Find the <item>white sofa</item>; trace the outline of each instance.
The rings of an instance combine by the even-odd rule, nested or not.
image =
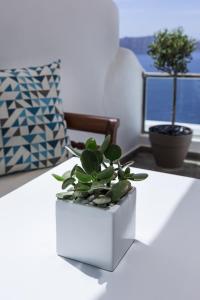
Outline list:
[[[115,4],[110,0],[61,0],[57,1],[49,0],[19,0],[15,2],[3,1],[1,9],[4,13],[0,17],[0,68],[8,68],[42,64],[48,63],[55,59],[60,58],[62,62],[62,91],[61,95],[64,101],[64,111],[78,112],[96,115],[111,116],[120,118],[120,127],[118,133],[118,142],[122,147],[124,151],[128,151],[137,144],[141,129],[142,103],[142,68],[135,55],[126,49],[119,48],[119,26],[118,11]],[[34,177],[45,171],[38,170],[30,173],[0,177],[0,196],[8,192]],[[74,139],[81,140],[82,135],[69,132]]]

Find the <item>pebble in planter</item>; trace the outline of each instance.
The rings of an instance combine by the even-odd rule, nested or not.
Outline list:
[[[97,146],[96,141],[92,138],[88,139],[85,144],[85,150],[81,153],[67,147],[69,151],[80,158],[80,165],[75,165],[71,171],[68,171],[61,176],[53,174],[55,179],[62,182],[62,188],[64,191],[57,194],[56,211],[57,253],[62,256],[73,259],[99,267],[106,270],[113,271],[119,262],[133,242],[135,237],[135,217],[136,195],[136,189],[132,186],[130,181],[139,181],[147,178],[147,174],[132,174],[129,166],[132,162],[122,166],[119,161],[121,154],[121,148],[117,145],[110,143],[110,136],[107,136],[101,146]]]

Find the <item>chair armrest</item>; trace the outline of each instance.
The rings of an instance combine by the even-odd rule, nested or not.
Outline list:
[[[105,136],[109,134],[111,135],[111,141],[112,143],[116,143],[117,134],[117,130],[119,126],[120,122],[118,118],[112,118],[99,116],[82,114],[64,112],[64,117],[67,123],[67,127],[70,129],[74,130],[90,132],[95,133],[104,134]],[[71,143],[73,147],[81,149],[83,149],[84,145],[83,143],[79,143],[72,141]]]

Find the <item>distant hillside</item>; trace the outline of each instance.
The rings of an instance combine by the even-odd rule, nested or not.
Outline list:
[[[147,52],[148,46],[153,40],[153,36],[147,36],[145,37],[125,37],[120,39],[120,46],[128,49],[133,50],[134,53],[139,54],[144,54]]]
[[[126,48],[127,48],[133,51],[134,53],[139,54],[146,54],[148,47],[149,44],[153,42],[153,36],[147,36],[143,37],[125,37],[120,39],[120,46]],[[197,46],[197,51],[200,51],[200,41],[198,41]]]

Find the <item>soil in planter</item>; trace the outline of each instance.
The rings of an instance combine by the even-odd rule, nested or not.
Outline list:
[[[150,127],[149,131],[154,132],[160,133],[161,134],[175,136],[188,135],[192,133],[192,130],[189,128],[184,126],[174,125],[155,125],[157,126]]]

